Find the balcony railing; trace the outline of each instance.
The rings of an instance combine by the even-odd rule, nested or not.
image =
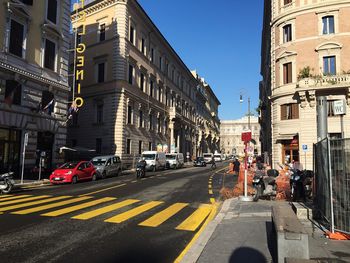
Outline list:
[[[350,74],[345,74],[341,75],[337,75],[327,76],[314,77],[304,78],[300,80],[299,79],[298,86],[300,88],[323,87],[331,87],[333,86],[338,87],[349,86],[350,84]]]

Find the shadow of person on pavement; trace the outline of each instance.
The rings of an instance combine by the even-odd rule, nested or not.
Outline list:
[[[253,248],[247,247],[241,247],[237,249],[236,248],[232,254],[229,261],[231,263],[267,263],[267,260],[263,254],[259,251]]]

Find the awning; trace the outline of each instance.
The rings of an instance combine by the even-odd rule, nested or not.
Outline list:
[[[288,140],[293,140],[296,135],[297,137],[298,133],[292,133],[290,134],[278,134],[276,139],[276,143],[277,141]]]

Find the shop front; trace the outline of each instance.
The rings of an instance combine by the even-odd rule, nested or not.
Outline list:
[[[297,135],[292,138],[294,139],[287,140],[283,140],[282,143],[282,159],[284,163],[291,163],[298,162],[300,161],[299,146],[299,140]]]
[[[0,173],[4,173],[10,171],[15,172],[13,173],[18,174],[20,169],[20,159],[21,153],[20,155],[21,141],[21,131],[16,129],[8,128],[0,128]]]

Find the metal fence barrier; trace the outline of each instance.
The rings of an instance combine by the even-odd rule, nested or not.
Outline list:
[[[314,145],[314,160],[315,182],[315,208],[319,213],[324,225],[332,232],[337,231],[348,233],[350,233],[350,138],[346,139],[332,139],[326,138]]]

